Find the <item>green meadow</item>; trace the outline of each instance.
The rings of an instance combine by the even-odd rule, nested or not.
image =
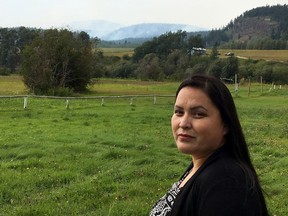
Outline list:
[[[130,95],[126,97],[105,98],[104,105],[101,98],[69,99],[69,109],[66,109],[66,98],[59,99],[28,97],[27,109],[23,109],[24,97],[12,98],[0,98],[0,203],[0,215],[10,216],[53,215],[79,215],[116,216],[120,215],[143,216],[148,214],[151,207],[181,175],[191,161],[190,157],[179,153],[173,141],[170,126],[175,91],[179,83],[146,82],[121,80],[98,80],[84,96]],[[287,186],[288,172],[288,86],[277,86],[254,84],[249,88],[247,84],[240,87],[236,96],[233,85],[229,86],[234,97],[240,119],[246,136],[253,161],[265,192],[271,215],[284,216],[288,214],[288,190]],[[28,93],[19,77],[0,77],[0,95],[24,95]],[[153,95],[157,95],[156,102]]]

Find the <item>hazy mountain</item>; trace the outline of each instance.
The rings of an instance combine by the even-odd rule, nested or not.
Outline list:
[[[67,25],[73,30],[80,31],[84,31],[88,33],[92,37],[97,37],[101,39],[109,41],[114,40],[121,40],[127,38],[149,38],[160,35],[169,31],[174,32],[181,30],[189,32],[200,31],[206,31],[207,29],[190,25],[180,24],[175,24],[153,23],[146,23],[127,26],[121,25],[123,24],[109,22],[104,20],[94,20],[90,21],[84,21],[74,22]]]
[[[119,40],[127,38],[151,38],[157,36],[159,36],[167,32],[175,32],[179,30],[181,30],[189,32],[198,31],[203,31],[208,29],[206,29],[189,25],[181,24],[175,24],[153,23],[142,23],[144,24],[140,24],[123,27],[108,34],[103,37],[104,40]]]
[[[91,37],[96,37],[101,38],[110,33],[124,26],[123,24],[111,22],[103,20],[89,20],[87,21],[76,21],[68,24],[67,26],[73,30],[76,31],[83,31],[87,32],[90,36]]]

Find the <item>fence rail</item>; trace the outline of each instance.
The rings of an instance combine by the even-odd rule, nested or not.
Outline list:
[[[45,96],[27,95],[11,95],[13,96],[7,95],[3,95],[5,96],[0,96],[0,98],[25,98],[23,97],[32,98],[40,98],[57,99],[93,99],[110,98],[128,98],[135,97],[133,98],[140,97],[175,97],[175,95],[130,95],[112,96],[93,96],[75,97],[69,97],[51,96]]]
[[[66,101],[66,109],[69,109],[70,101],[71,100],[91,99],[101,99],[101,105],[102,107],[105,103],[105,99],[118,98],[130,98],[130,105],[133,105],[134,99],[135,98],[146,97],[152,97],[153,99],[153,104],[156,104],[157,102],[157,98],[164,97],[175,97],[175,95],[131,95],[111,96],[94,96],[74,97],[67,97],[51,96],[47,96],[27,95],[5,95],[4,96],[0,96],[0,99],[11,98],[23,98],[24,100],[24,109],[26,109],[28,105],[28,98],[35,98],[54,99],[61,99]]]

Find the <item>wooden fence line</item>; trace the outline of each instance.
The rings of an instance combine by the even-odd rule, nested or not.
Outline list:
[[[39,98],[56,99],[94,99],[111,98],[129,98],[134,97],[132,98],[141,97],[175,97],[175,95],[160,95],[156,94],[154,95],[130,95],[112,96],[93,96],[75,97],[69,97],[51,96],[45,96],[27,95],[7,95],[1,96],[0,94],[0,98],[25,98],[23,97],[32,98]]]
[[[101,105],[102,107],[105,103],[105,99],[110,98],[130,98],[130,105],[133,105],[134,99],[134,98],[143,97],[153,97],[153,104],[155,105],[157,102],[157,98],[160,97],[175,97],[175,95],[160,95],[156,94],[158,95],[132,95],[112,96],[96,96],[76,97],[68,97],[50,96],[46,96],[26,95],[18,95],[10,96],[8,95],[4,96],[0,96],[0,99],[9,98],[24,98],[24,109],[26,109],[28,105],[28,98],[36,98],[55,99],[61,99],[66,101],[66,109],[69,109],[70,101],[71,100],[91,99],[101,99]]]

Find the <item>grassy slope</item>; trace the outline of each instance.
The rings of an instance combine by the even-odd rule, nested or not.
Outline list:
[[[28,98],[28,110],[23,110],[23,98],[9,99],[0,99],[0,149],[1,168],[0,179],[0,211],[2,215],[147,215],[153,203],[170,187],[172,182],[176,181],[190,161],[189,157],[179,154],[173,142],[170,126],[170,117],[172,112],[173,98],[158,98],[157,104],[153,106],[153,98],[141,98],[134,98],[134,105],[130,106],[129,98],[105,99],[105,106],[101,106],[101,100],[70,100],[70,110],[65,110],[65,100],[60,100]],[[252,85],[251,94],[248,98],[247,86],[240,87],[239,94],[235,99],[241,121],[251,150],[251,154],[265,191],[270,195],[268,199],[269,207],[273,215],[285,215],[287,211],[287,201],[288,191],[286,187],[288,161],[286,156],[288,151],[288,130],[287,89],[275,90],[269,93],[269,86],[265,86],[264,94],[260,96],[260,85]],[[117,88],[120,94],[145,92],[145,94],[161,93],[173,94],[178,83],[148,85],[144,83],[106,82],[94,87],[93,92],[104,94],[103,89],[114,89],[110,94],[117,95]],[[233,84],[230,89],[233,93]]]

